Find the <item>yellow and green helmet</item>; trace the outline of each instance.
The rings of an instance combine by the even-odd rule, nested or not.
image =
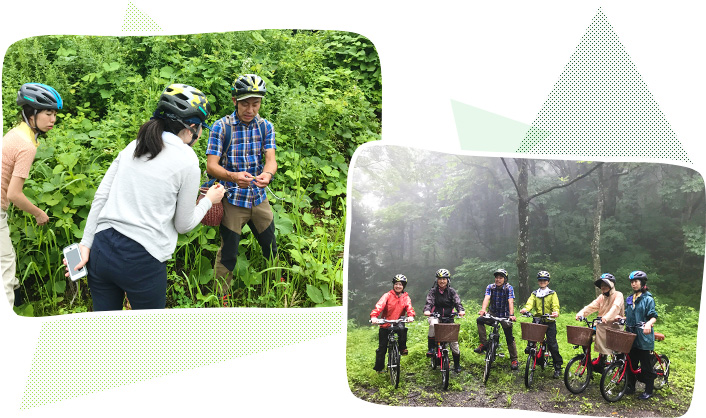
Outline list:
[[[246,99],[252,97],[264,97],[266,93],[266,88],[264,80],[259,76],[255,74],[245,74],[237,77],[231,88],[232,96],[237,100]]]
[[[205,94],[199,90],[191,86],[184,84],[171,84],[165,89],[160,97],[157,109],[173,115],[185,122],[201,124],[208,126],[205,122],[211,112],[211,106]]]

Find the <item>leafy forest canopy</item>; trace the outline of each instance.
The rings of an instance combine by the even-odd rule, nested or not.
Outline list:
[[[507,269],[516,294],[516,304],[523,304],[536,285],[536,271],[547,270],[551,275],[550,287],[558,292],[562,307],[575,312],[596,297],[593,280],[604,271],[616,276],[616,288],[627,296],[630,290],[628,276],[631,271],[642,270],[648,274],[648,284],[662,308],[679,305],[698,308],[701,294],[704,258],[705,195],[703,177],[693,170],[675,165],[649,163],[543,160],[453,155],[395,146],[378,146],[370,144],[360,148],[351,169],[352,195],[348,278],[350,317],[364,322],[380,296],[391,289],[391,279],[396,274],[405,274],[409,281],[407,288],[416,310],[421,310],[437,269],[446,268],[452,272],[451,286],[460,293],[462,300],[482,301],[485,287],[493,281],[493,271],[498,268]],[[524,204],[529,210],[524,233],[520,213]]]
[[[280,265],[273,269],[256,262],[260,257],[245,258],[245,254],[256,255],[260,248],[246,231],[241,244],[243,257],[238,263],[239,288],[230,306],[328,306],[341,304],[346,185],[349,160],[359,144],[380,139],[382,111],[380,65],[376,49],[368,39],[355,33],[332,31],[263,30],[255,31],[147,37],[45,36],[22,39],[9,47],[4,58],[2,80],[3,122],[4,134],[19,122],[19,110],[15,103],[17,91],[24,82],[41,82],[57,89],[65,102],[53,130],[43,139],[23,192],[51,217],[48,226],[38,228],[32,217],[10,207],[10,235],[18,255],[17,272],[27,304],[19,312],[28,315],[80,312],[91,308],[85,287],[77,289],[62,276],[61,249],[68,244],[79,241],[95,190],[115,155],[134,139],[140,126],[151,117],[160,94],[171,83],[187,83],[205,92],[213,108],[209,123],[234,111],[229,88],[238,74],[257,73],[267,82],[267,93],[259,113],[273,123],[276,131],[278,172],[271,188],[281,199],[272,199],[280,251]],[[200,226],[181,237],[170,265],[167,307],[222,306],[222,301],[211,293],[213,261],[220,242],[217,229]],[[193,146],[204,170],[207,141],[205,136]]]

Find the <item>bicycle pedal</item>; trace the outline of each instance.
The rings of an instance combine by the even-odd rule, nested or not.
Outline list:
[[[504,359],[505,355],[504,353],[497,353],[498,358],[499,357],[503,357]]]

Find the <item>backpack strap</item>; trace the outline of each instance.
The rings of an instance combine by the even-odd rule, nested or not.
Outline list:
[[[225,129],[224,142],[222,150],[222,154],[219,162],[222,167],[226,167],[225,166],[227,155],[228,148],[230,147],[231,142],[232,124],[233,122],[232,115],[228,115],[224,117],[225,121]]]
[[[261,155],[264,155],[264,150],[266,134],[266,126],[265,119],[261,117],[258,115],[259,120],[258,121],[258,127],[260,135],[261,143]]]

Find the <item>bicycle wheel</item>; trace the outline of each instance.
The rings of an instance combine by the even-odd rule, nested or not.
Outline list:
[[[487,383],[490,373],[490,371],[494,357],[494,352],[496,349],[495,343],[491,341],[491,343],[486,353],[485,360],[485,366],[484,370],[483,379],[484,384]]]
[[[449,383],[449,374],[450,376],[449,358],[448,353],[445,349],[442,353],[441,369],[440,369],[442,377],[442,389],[447,390]]]
[[[610,402],[615,402],[622,398],[626,391],[628,378],[627,373],[629,373],[624,362],[621,361],[610,365],[603,372],[600,382],[600,390],[603,397]]]
[[[657,376],[654,381],[654,389],[660,389],[668,383],[670,361],[666,355],[662,355],[654,354],[651,358],[651,363],[654,371]],[[658,356],[659,358],[660,361],[658,361]]]
[[[590,360],[586,361],[586,354],[579,354],[570,360],[567,364],[564,375],[564,382],[566,387],[571,393],[578,394],[584,391],[589,384],[592,373],[592,364]]]
[[[525,385],[528,388],[530,388],[533,381],[536,364],[535,357],[536,359],[536,353],[532,349],[528,357],[526,363],[524,379]]]
[[[400,374],[400,354],[398,345],[396,343],[391,345],[388,351],[388,365],[391,385],[392,384],[396,390],[399,384]]]
[[[438,362],[437,354],[438,350],[439,349],[435,348],[433,353],[431,357],[431,366],[432,370],[435,370],[437,368]]]

